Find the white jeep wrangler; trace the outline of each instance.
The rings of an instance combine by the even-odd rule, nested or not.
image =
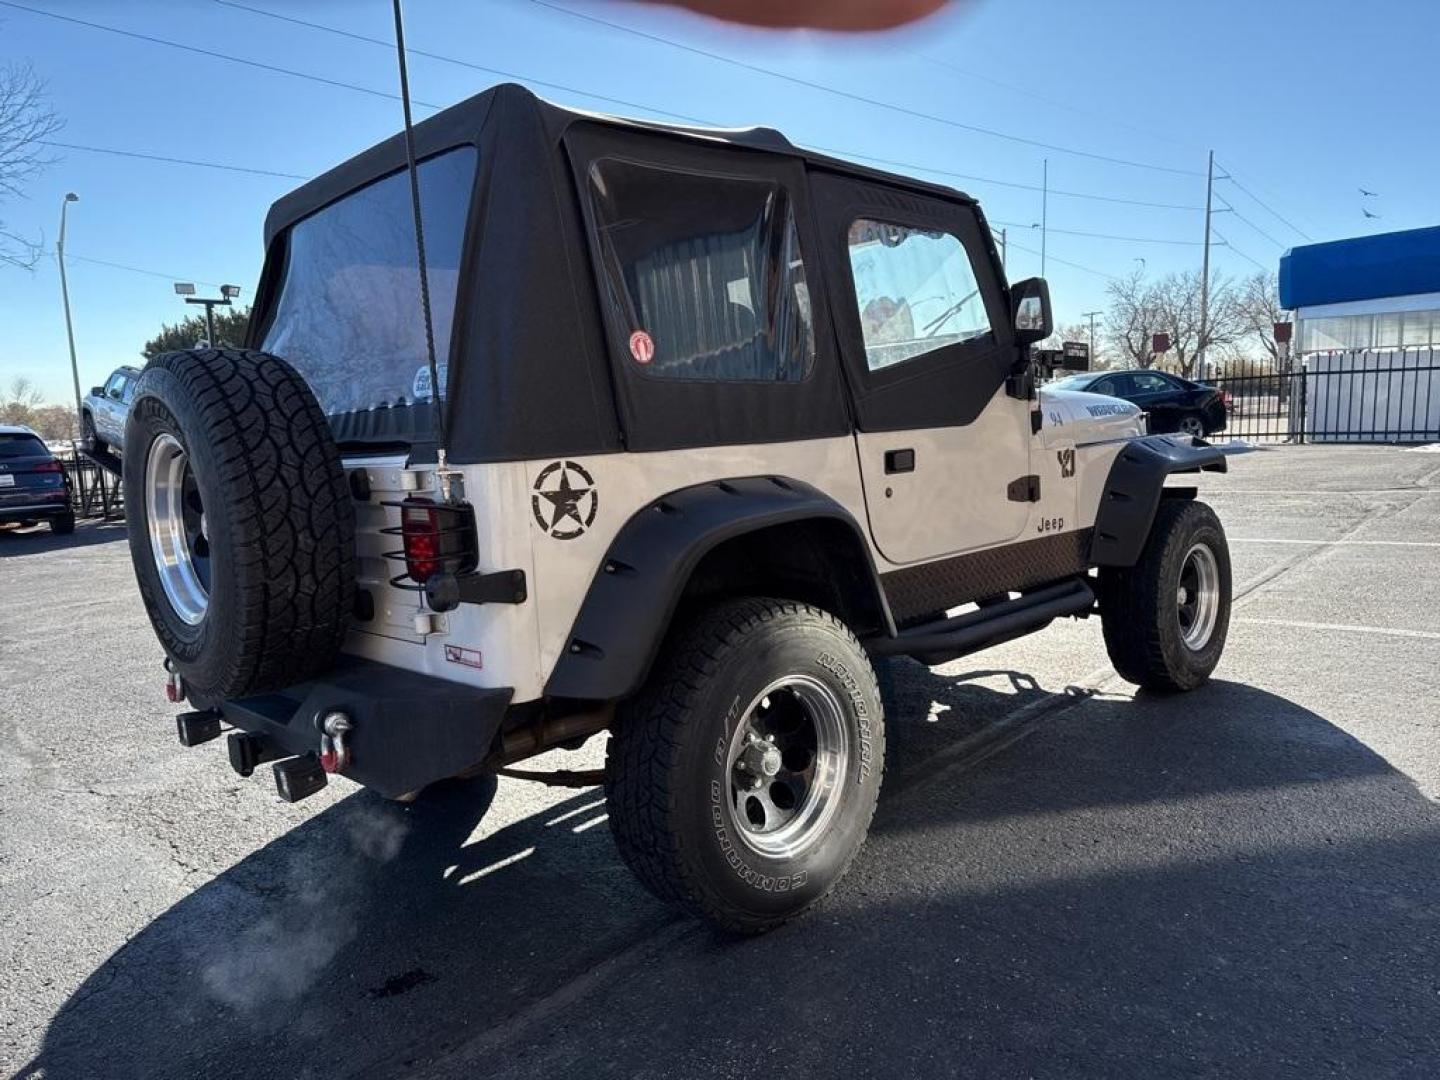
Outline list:
[[[414,129],[439,385],[428,363],[405,144],[398,135],[308,183],[272,207],[248,350],[179,351],[150,362],[140,377],[123,444],[131,549],[144,602],[165,651],[185,745],[229,734],[231,762],[244,775],[271,761],[282,797],[303,798],[336,772],[393,798],[610,732],[605,772],[550,775],[551,781],[604,784],[619,852],[652,892],[735,931],[761,931],[815,903],[842,875],[867,834],[883,771],[886,733],[874,662],[902,654],[937,664],[1041,628],[1057,617],[1099,615],[1116,669],[1143,687],[1189,690],[1211,674],[1226,640],[1231,582],[1225,535],[1214,513],[1167,475],[1226,467],[1220,452],[1191,437],[1145,435],[1142,414],[1116,398],[1035,390],[1028,349],[1051,329],[1044,282],[1007,283],[979,206],[960,192],[801,151],[773,130],[691,130],[570,112],[503,85],[443,112]]]

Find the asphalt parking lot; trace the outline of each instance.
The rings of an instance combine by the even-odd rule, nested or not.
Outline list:
[[[507,780],[452,786],[405,807],[338,783],[298,807],[279,803],[266,775],[237,779],[219,743],[191,751],[176,746],[155,644],[136,598],[121,527],[85,524],[70,539],[0,532],[0,1067],[22,1077],[603,1076],[1436,1077],[1440,1059],[1440,454],[1381,447],[1296,447],[1236,456],[1230,475],[1200,480],[1231,536],[1238,599],[1227,652],[1213,684],[1184,698],[1137,696],[1109,671],[1097,621],[1075,622],[933,671],[908,663],[899,667],[884,790],[869,844],[836,894],[809,916],[759,940],[733,941],[673,916],[635,885],[612,850],[598,791],[557,791]],[[572,768],[598,756],[594,747],[560,758]]]

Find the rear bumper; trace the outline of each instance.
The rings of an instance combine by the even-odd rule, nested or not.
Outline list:
[[[273,693],[218,703],[196,702],[196,706],[218,708],[227,723],[264,739],[271,752],[266,757],[315,754],[320,750],[322,717],[333,711],[345,712],[353,725],[347,738],[351,760],[341,774],[392,799],[461,772],[481,762],[488,755],[506,714],[513,691],[509,688],[480,689],[353,657],[344,657],[325,678]]]
[[[67,518],[73,515],[67,492],[62,494],[59,498],[40,498],[14,502],[0,501],[0,523],[10,523],[24,521],[44,521]]]

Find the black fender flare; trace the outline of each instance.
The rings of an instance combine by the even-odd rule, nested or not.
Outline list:
[[[1161,500],[1166,495],[1165,480],[1170,474],[1206,471],[1227,472],[1227,460],[1220,450],[1201,440],[1171,435],[1153,435],[1135,439],[1127,443],[1112,463],[1097,510],[1090,551],[1090,565],[1109,567],[1131,567],[1138,561],[1147,539]],[[1182,497],[1194,497],[1195,489],[1169,489]]]
[[[545,685],[546,696],[613,702],[632,695],[643,684],[694,570],[705,556],[722,543],[762,529],[809,520],[837,521],[852,531],[867,563],[866,573],[887,633],[894,635],[894,625],[864,533],[853,515],[835,500],[807,483],[783,477],[747,477],[698,484],[668,493],[635,513],[620,529],[596,571],[564,648]]]

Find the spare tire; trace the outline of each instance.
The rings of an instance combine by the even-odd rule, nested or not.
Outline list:
[[[276,356],[251,350],[205,349],[168,353],[150,361],[140,377],[126,427],[123,474],[130,549],[143,602],[159,640],[192,699],[212,702],[278,689],[322,675],[336,660],[353,610],[356,563],[354,509],[339,453],[315,396],[291,366]]]

